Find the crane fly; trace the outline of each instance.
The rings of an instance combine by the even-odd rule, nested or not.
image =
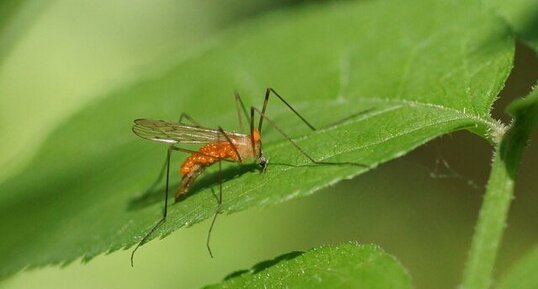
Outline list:
[[[265,172],[268,162],[263,153],[262,146],[262,127],[264,119],[282,135],[302,154],[315,164],[328,164],[330,163],[317,161],[308,154],[269,118],[265,114],[270,95],[274,95],[280,100],[313,131],[317,130],[304,118],[283,98],[272,88],[266,89],[262,110],[251,106],[249,115],[238,93],[235,94],[236,106],[240,129],[243,130],[243,113],[250,125],[248,134],[225,131],[220,126],[216,129],[206,128],[197,123],[193,118],[183,113],[177,123],[159,120],[145,119],[135,119],[132,131],[141,138],[169,144],[165,166],[166,172],[165,192],[163,216],[136,246],[131,255],[131,266],[136,251],[166,219],[167,214],[169,183],[170,157],[172,152],[178,151],[190,154],[182,164],[179,171],[182,178],[179,186],[175,194],[175,202],[180,201],[188,192],[190,187],[204,170],[213,164],[218,163],[219,167],[219,195],[216,200],[218,204],[209,230],[206,244],[211,257],[213,257],[209,243],[211,232],[222,203],[222,190],[221,161],[227,161],[236,162],[241,164],[254,160],[261,172]],[[203,145],[196,151],[183,148],[176,145],[193,144]],[[260,115],[257,128],[254,125],[254,118],[256,113]],[[183,118],[189,119],[190,124],[184,123]]]
[[[225,131],[220,129],[209,129],[158,120],[144,119],[136,119],[133,131],[139,136],[150,140],[174,144],[204,144],[198,151],[190,151],[180,148],[173,148],[190,154],[182,164],[179,171],[182,177],[180,185],[176,191],[174,200],[178,201],[187,193],[191,185],[202,172],[209,166],[217,162],[225,160],[242,163],[246,160],[256,158],[261,169],[265,168],[267,162],[265,159],[261,150],[261,142],[259,130],[254,129],[250,135]]]

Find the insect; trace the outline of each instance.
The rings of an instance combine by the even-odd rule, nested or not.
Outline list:
[[[291,106],[287,101],[271,88],[266,88],[263,105],[261,110],[251,105],[249,115],[237,91],[235,97],[240,129],[243,130],[243,115],[248,120],[250,125],[248,134],[225,131],[220,126],[216,129],[206,128],[200,125],[184,112],[177,123],[159,120],[145,119],[136,119],[132,130],[137,135],[145,139],[169,144],[165,166],[166,170],[165,196],[163,216],[159,221],[145,236],[134,249],[131,255],[131,266],[136,251],[166,219],[167,214],[169,183],[170,157],[172,152],[178,151],[190,154],[180,167],[181,181],[175,195],[176,202],[180,200],[188,193],[189,189],[196,179],[205,169],[213,164],[218,163],[220,176],[222,160],[241,163],[254,160],[261,172],[265,172],[269,160],[264,156],[262,146],[262,126],[265,120],[277,131],[285,137],[295,148],[312,162],[316,164],[328,164],[330,163],[317,161],[308,154],[280,128],[270,119],[265,114],[268,102],[271,95],[275,96],[280,100],[312,130],[317,130]],[[211,257],[213,256],[209,244],[211,232],[222,203],[222,180],[219,176],[220,191],[217,200],[217,207],[209,230],[206,244]],[[198,151],[192,150],[176,146],[183,144],[197,144],[202,145]],[[254,125],[255,114],[259,114],[259,119],[257,129]],[[187,118],[191,124],[186,124],[183,119]]]

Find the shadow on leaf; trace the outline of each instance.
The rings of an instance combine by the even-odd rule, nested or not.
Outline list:
[[[219,185],[219,178],[221,177],[223,183],[241,176],[246,173],[256,171],[258,167],[255,163],[249,164],[237,165],[229,167],[223,169],[221,173],[217,172],[206,173],[200,177],[200,179],[195,182],[190,189],[187,195],[178,202],[183,201],[207,188],[211,188]],[[159,185],[159,183],[164,183],[163,178],[163,170],[155,182],[146,189],[145,193],[129,201],[128,209],[129,211],[138,210],[159,202],[163,202],[163,195],[165,188],[163,184]],[[175,190],[179,185],[179,183],[175,182],[170,184],[168,197],[173,199]]]
[[[283,261],[291,260],[305,253],[297,250],[292,252],[286,253],[275,258],[270,260],[264,261],[254,265],[250,270],[240,270],[232,273],[226,276],[223,280],[229,280],[240,276],[246,273],[256,274]]]

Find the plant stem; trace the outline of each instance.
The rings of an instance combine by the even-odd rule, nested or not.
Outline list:
[[[481,210],[473,238],[472,243],[464,273],[463,288],[468,289],[486,289],[490,287],[494,264],[505,226],[510,202],[513,197],[513,192],[514,182],[507,170],[498,150],[497,150],[493,161],[492,168]]]
[[[500,143],[496,145],[492,168],[483,201],[464,272],[462,289],[486,289],[490,288],[496,258],[506,224],[510,203],[513,198],[514,190],[514,181],[521,158],[522,153],[526,145],[530,132],[530,127],[516,120],[516,121],[509,131],[503,137]]]

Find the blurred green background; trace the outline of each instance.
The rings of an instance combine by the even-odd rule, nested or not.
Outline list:
[[[212,240],[215,259],[210,259],[204,245],[209,222],[180,230],[163,240],[150,242],[138,252],[135,269],[129,266],[129,250],[98,257],[86,264],[74,263],[62,268],[52,267],[22,272],[0,283],[1,288],[194,288],[219,281],[232,271],[248,268],[258,262],[291,251],[354,240],[364,243],[376,243],[398,258],[410,272],[415,288],[454,288],[459,282],[489,170],[491,147],[483,140],[469,133],[462,132],[438,139],[407,155],[353,180],[345,181],[311,196],[264,209],[253,209],[232,215],[219,217]],[[275,9],[294,9],[300,5],[311,5],[302,1],[179,1],[165,0],[143,1],[56,1],[15,1],[2,3],[0,15],[11,12],[9,21],[25,24],[3,33],[11,37],[12,46],[0,45],[0,130],[3,140],[0,144],[0,181],[15,174],[27,166],[32,154],[55,126],[82,107],[113,89],[120,89],[139,79],[156,75],[213,41],[218,41],[219,32]],[[499,275],[538,240],[537,222],[538,184],[535,177],[538,152],[536,143],[531,142],[523,161],[497,269]],[[502,110],[510,100],[526,94],[538,77],[538,60],[534,52],[518,43],[514,70],[496,106],[495,117],[508,121]],[[440,165],[445,160],[451,168]]]

